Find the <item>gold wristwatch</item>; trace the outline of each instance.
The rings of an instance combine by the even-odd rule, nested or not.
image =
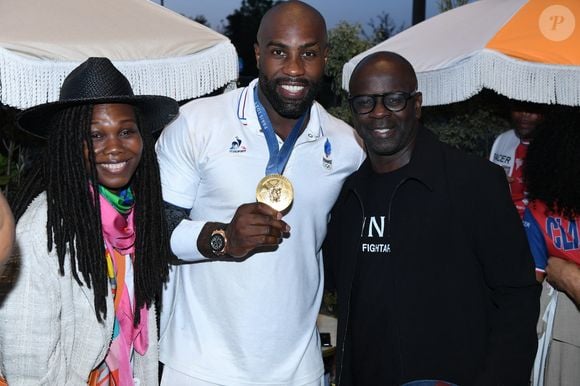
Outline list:
[[[226,248],[227,242],[226,234],[224,229],[216,229],[211,233],[209,241],[209,246],[212,253],[216,256],[224,256]]]

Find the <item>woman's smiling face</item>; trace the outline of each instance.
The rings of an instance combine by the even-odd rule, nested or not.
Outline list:
[[[136,170],[140,161],[143,148],[143,141],[137,123],[133,106],[126,104],[96,104],[93,109],[90,131],[94,152],[96,169],[98,177],[98,183],[113,192],[118,192],[129,185],[130,181]],[[87,149],[85,146],[85,161],[88,165],[88,156]]]

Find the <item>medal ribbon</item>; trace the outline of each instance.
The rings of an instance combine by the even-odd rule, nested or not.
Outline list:
[[[266,169],[266,175],[275,174],[282,174],[292,151],[295,143],[300,134],[304,121],[308,111],[301,115],[280,149],[278,143],[274,129],[264,107],[258,97],[258,84],[254,89],[254,98],[255,106],[259,122],[265,137],[268,146],[270,157]]]

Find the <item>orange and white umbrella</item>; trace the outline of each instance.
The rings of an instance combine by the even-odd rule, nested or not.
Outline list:
[[[580,0],[480,0],[451,10],[431,18],[408,29],[356,56],[343,66],[343,86],[347,91],[350,76],[357,63],[368,54],[377,51],[394,51],[406,57],[416,70],[424,105],[440,105],[466,100],[486,87],[510,98],[539,103],[580,106]]]
[[[211,92],[238,78],[237,52],[228,38],[194,21],[147,0],[0,0],[0,103],[15,107],[24,108],[56,100],[63,81],[72,69],[91,56],[102,56],[110,58],[117,67],[129,80],[136,94],[151,94],[168,96],[180,100],[194,98]]]

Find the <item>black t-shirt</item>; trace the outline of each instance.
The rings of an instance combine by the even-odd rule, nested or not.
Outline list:
[[[388,237],[388,207],[391,196],[395,188],[405,176],[403,168],[386,174],[374,174],[368,181],[366,197],[362,197],[365,213],[365,220],[361,235],[351,302],[350,327],[351,331],[353,384],[357,386],[376,385],[397,385],[400,377],[400,365],[398,354],[397,325],[391,316],[393,311],[393,299],[398,295],[394,292],[392,262],[392,257]]]

